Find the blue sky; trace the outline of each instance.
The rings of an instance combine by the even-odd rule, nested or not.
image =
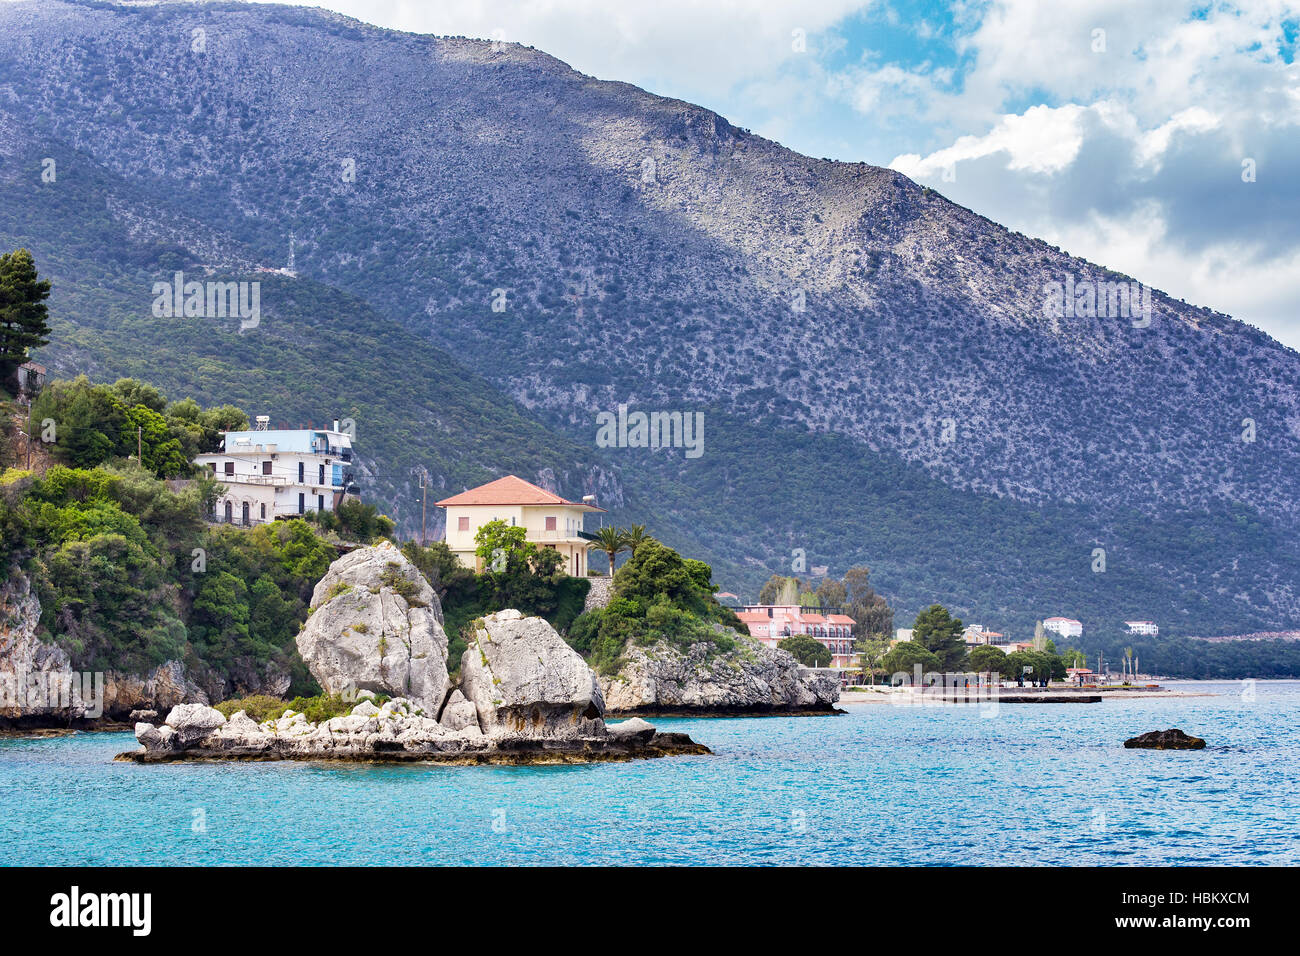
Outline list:
[[[1294,61],[1300,26],[1300,0],[1263,0],[1234,4],[1156,0],[959,0],[949,3],[890,0],[654,0],[436,0],[325,0],[318,4],[382,26],[417,32],[505,39],[541,48],[588,74],[627,82],[714,109],[735,123],[809,155],[890,166],[1001,223],[1126,273],[1171,294],[1256,324],[1292,347],[1300,348],[1300,69]]]

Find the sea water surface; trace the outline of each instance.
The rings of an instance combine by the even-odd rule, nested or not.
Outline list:
[[[660,728],[685,731],[714,750],[715,755],[560,767],[365,766],[298,763],[136,765],[111,759],[136,744],[129,734],[84,733],[64,738],[0,740],[0,864],[320,865],[325,864],[1300,864],[1300,682],[1169,684],[1215,696],[1114,701],[1088,705],[1002,705],[994,717],[979,708],[941,709],[856,704],[844,716],[654,721]],[[1200,752],[1128,751],[1121,742],[1137,733],[1176,726],[1209,742]]]

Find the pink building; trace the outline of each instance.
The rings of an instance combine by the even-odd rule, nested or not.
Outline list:
[[[836,668],[848,668],[857,666],[857,656],[853,651],[853,630],[855,623],[851,617],[838,613],[824,614],[815,609],[806,609],[796,605],[751,605],[738,612],[738,617],[748,628],[751,636],[768,646],[776,647],[782,639],[796,635],[807,635],[819,641],[831,651],[832,657],[830,666]]]

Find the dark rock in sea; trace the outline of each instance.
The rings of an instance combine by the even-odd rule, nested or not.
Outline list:
[[[1125,741],[1124,746],[1131,749],[1135,748],[1144,749],[1170,749],[1193,750],[1203,749],[1207,744],[1204,739],[1187,735],[1178,728],[1159,731],[1151,731]]]

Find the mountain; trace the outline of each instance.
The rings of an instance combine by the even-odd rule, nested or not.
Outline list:
[[[448,490],[512,470],[572,495],[597,492],[616,520],[642,522],[682,551],[710,560],[727,589],[751,595],[770,573],[865,562],[904,618],[935,599],[1004,632],[1062,613],[1104,630],[1129,617],[1156,618],[1169,633],[1215,634],[1290,628],[1300,614],[1297,491],[1300,460],[1300,357],[1248,324],[1151,292],[1151,320],[1047,313],[1048,289],[1131,279],[999,226],[888,169],[806,158],[689,104],[581,75],[545,53],[518,45],[394,33],[320,10],[244,4],[119,5],[28,0],[0,5],[0,244],[29,246],[55,285],[56,338],[42,356],[58,373],[139,374],[169,389],[295,422],[354,408],[370,486],[409,532],[418,527],[417,465]],[[178,271],[263,282],[261,325],[154,318],[152,288]],[[703,451],[602,446],[596,416],[619,408],[703,416]],[[292,238],[296,278],[257,271],[286,264]]]

